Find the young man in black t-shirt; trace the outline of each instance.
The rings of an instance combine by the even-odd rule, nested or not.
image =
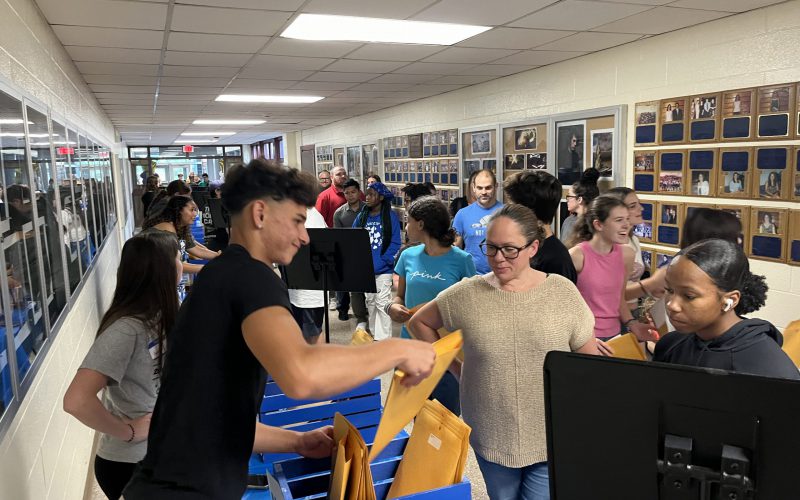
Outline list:
[[[530,263],[532,268],[547,273],[557,274],[565,277],[574,283],[577,283],[577,273],[568,251],[564,244],[554,235],[551,225],[559,205],[562,194],[562,184],[552,175],[543,171],[525,171],[514,174],[504,182],[504,192],[508,195],[512,202],[526,206],[532,210],[541,223],[545,238]]]
[[[247,166],[234,169],[227,175],[222,197],[231,217],[231,245],[217,258],[205,266],[195,281],[192,293],[184,303],[168,339],[168,347],[160,391],[149,430],[148,451],[124,493],[126,500],[190,499],[240,499],[246,488],[249,455],[253,452],[295,452],[312,457],[329,456],[333,444],[330,427],[301,433],[256,424],[256,416],[262,403],[266,368],[288,396],[300,399],[324,397],[344,392],[396,367],[411,375],[408,385],[416,384],[430,374],[435,355],[429,343],[392,339],[366,346],[307,345],[293,317],[286,287],[273,270],[272,264],[289,264],[299,248],[310,240],[304,226],[307,207],[313,206],[317,182],[311,175],[256,159]]]

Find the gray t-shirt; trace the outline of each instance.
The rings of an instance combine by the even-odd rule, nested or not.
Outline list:
[[[114,415],[129,419],[134,419],[153,411],[160,384],[160,371],[158,365],[158,349],[155,333],[140,320],[130,317],[125,317],[113,323],[95,340],[80,367],[94,370],[108,377],[108,385],[103,396],[103,403],[107,410]],[[137,443],[128,443],[106,434],[101,434],[97,454],[107,460],[130,463],[138,462],[144,458],[147,447],[147,440]],[[152,355],[148,345],[152,346]]]

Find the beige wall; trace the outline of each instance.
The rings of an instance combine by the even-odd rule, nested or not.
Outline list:
[[[98,323],[98,314],[109,304],[113,293],[121,239],[118,225],[109,237],[79,295],[73,297],[71,308],[6,434],[0,440],[0,499],[37,500],[48,498],[78,499],[83,497],[94,433],[63,411],[61,401],[66,388],[93,340]],[[114,144],[114,128],[32,0],[0,0],[0,80],[19,90],[65,117],[74,125],[108,145],[118,154],[121,148]],[[114,178],[120,208],[124,206],[121,200],[122,190],[121,171],[114,171]]]
[[[511,122],[539,116],[624,104],[628,106],[626,149],[624,156],[626,168],[626,185],[632,185],[633,133],[633,106],[636,102],[775,83],[800,81],[800,0],[793,1],[636,42],[620,47],[408,104],[304,131],[301,144],[359,144],[392,135],[442,129]],[[758,315],[782,327],[800,316],[796,305],[800,303],[800,268],[787,265],[751,260],[754,271],[766,275],[771,289],[767,305]],[[763,202],[767,206],[789,208],[797,205],[789,202]],[[721,200],[720,203],[733,204],[737,201]],[[691,198],[681,198],[684,202],[695,201]],[[648,195],[649,200],[663,197]]]

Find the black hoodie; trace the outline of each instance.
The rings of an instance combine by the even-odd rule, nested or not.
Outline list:
[[[672,332],[664,336],[656,345],[653,361],[720,369],[736,372],[786,379],[800,380],[800,373],[792,361],[781,349],[783,339],[781,333],[769,322],[758,319],[743,319],[722,335],[710,341],[704,341],[695,334],[687,334]]]

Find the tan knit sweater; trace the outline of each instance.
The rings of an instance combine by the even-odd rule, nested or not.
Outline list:
[[[461,379],[461,399],[463,418],[472,428],[471,443],[476,452],[486,460],[508,467],[522,467],[547,460],[543,380],[543,362],[548,351],[571,351],[580,348],[593,337],[594,319],[574,284],[565,278],[551,273],[542,284],[527,292],[511,292],[500,290],[489,284],[483,276],[468,278],[441,292],[435,300],[443,318],[444,327],[449,331],[462,330],[464,341],[464,362]]]

